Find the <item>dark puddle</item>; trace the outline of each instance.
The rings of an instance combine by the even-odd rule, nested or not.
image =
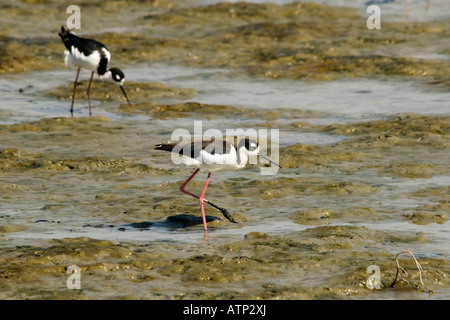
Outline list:
[[[202,217],[186,214],[177,214],[179,215],[168,216],[165,221],[159,222],[152,222],[148,221],[140,222],[135,222],[121,226],[117,229],[120,231],[126,231],[128,227],[140,230],[151,230],[154,228],[164,228],[170,230],[183,229],[195,226],[203,225],[203,221]],[[223,220],[214,216],[206,215],[206,219],[207,223],[217,220]]]

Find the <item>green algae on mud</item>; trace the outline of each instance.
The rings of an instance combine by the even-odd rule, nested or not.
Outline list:
[[[400,176],[401,163],[414,164],[415,170],[429,163],[427,174],[433,176],[442,172],[448,138],[447,117],[410,115],[379,121],[345,125],[305,126],[301,129],[347,136],[345,140],[330,145],[318,146],[298,144],[281,148],[282,166],[299,173],[295,177],[283,176],[271,179],[237,177],[223,180],[211,185],[210,194],[223,194],[220,200],[234,203],[233,216],[244,226],[256,218],[246,214],[248,205],[264,208],[262,214],[270,211],[269,206],[287,202],[286,217],[297,224],[321,226],[279,236],[249,234],[240,241],[211,242],[207,246],[149,241],[144,244],[82,238],[39,241],[29,246],[5,246],[0,249],[1,296],[5,298],[85,299],[94,298],[205,299],[355,299],[368,297],[372,292],[365,287],[367,265],[378,264],[383,270],[384,277],[393,279],[395,272],[393,253],[384,251],[387,244],[391,250],[428,244],[429,240],[421,233],[378,231],[362,227],[329,225],[356,219],[375,221],[397,218],[416,225],[445,224],[448,218],[448,196],[446,186],[421,188],[408,194],[413,200],[424,201],[423,205],[402,210],[366,202],[369,196],[392,192],[375,180],[382,175]],[[175,227],[195,232],[201,224],[198,214],[198,204],[177,194],[182,178],[177,170],[164,169],[154,163],[140,162],[149,155],[129,144],[130,138],[140,148],[151,138],[161,137],[144,123],[111,121],[103,117],[82,117],[78,118],[54,118],[0,126],[3,140],[0,152],[1,189],[5,204],[39,204],[39,211],[32,216],[37,222],[19,228],[14,214],[2,214],[0,238],[2,242],[20,232],[30,232],[40,225],[58,229],[74,228],[74,212],[80,213],[79,230],[91,228],[113,232],[126,232],[133,229],[151,233],[151,228],[157,224],[170,228]],[[423,257],[421,262],[426,272],[424,281],[437,291],[448,288],[448,261]],[[83,274],[83,291],[70,293],[65,286],[67,265],[79,265]],[[207,213],[210,228],[241,228]],[[372,139],[389,134],[402,138],[400,143],[381,139],[379,144]],[[421,294],[406,283],[398,288],[410,294]],[[202,188],[203,182],[195,180],[190,188]],[[418,178],[420,170],[410,177],[403,175],[402,179]],[[349,173],[356,173],[367,177],[363,181]],[[392,293],[391,289],[383,289],[379,295]],[[105,147],[99,155],[99,140]],[[301,208],[294,205],[301,196]],[[316,174],[312,177],[306,174],[310,170]],[[168,182],[167,178],[179,180]]]
[[[127,93],[132,103],[126,110],[135,108],[135,104],[143,103],[144,101],[166,99],[184,99],[195,96],[196,94],[195,90],[184,88],[178,88],[168,87],[160,83],[138,83],[130,81],[127,81],[124,86]],[[125,101],[125,99],[117,86],[111,83],[105,82],[95,82],[91,91],[91,99],[111,101]],[[66,86],[61,86],[47,93],[49,96],[61,99],[70,99],[73,91],[73,84]],[[88,81],[82,81],[77,84],[76,99],[87,99],[86,88],[87,90]]]
[[[189,63],[199,66],[215,66],[240,69],[250,74],[275,78],[330,80],[345,77],[367,77],[385,75],[426,76],[445,78],[441,68],[448,70],[449,65],[445,62],[407,58],[385,54],[373,54],[385,50],[386,47],[397,47],[416,41],[409,36],[410,31],[420,39],[423,35],[404,23],[389,23],[389,37],[383,32],[372,32],[363,25],[359,28],[362,19],[354,10],[347,8],[336,8],[307,3],[294,3],[281,6],[273,4],[253,4],[241,2],[236,4],[222,3],[200,8],[184,8],[158,16],[151,16],[152,26],[164,26],[179,31],[183,25],[190,34],[200,34],[201,36],[188,43],[179,39],[164,44],[164,49],[181,46],[176,42],[181,42],[188,53],[195,52],[186,56]],[[436,22],[433,27],[419,27],[423,33],[442,34],[435,30],[444,30],[444,22]],[[211,56],[211,48],[218,54]],[[205,36],[203,30],[209,30]]]
[[[222,176],[207,191],[227,204],[240,225],[236,226],[216,217],[217,212],[206,210],[212,240],[206,244],[171,240],[159,241],[152,238],[154,229],[175,230],[173,234],[192,239],[192,234],[202,233],[197,202],[178,193],[178,187],[186,177],[167,162],[167,155],[151,154],[151,147],[166,136],[167,126],[155,129],[149,122],[111,121],[104,117],[54,118],[1,126],[0,164],[2,197],[0,222],[0,298],[11,299],[340,299],[415,297],[421,299],[430,297],[406,283],[376,292],[366,289],[367,267],[373,264],[380,266],[385,285],[394,279],[396,253],[406,248],[434,249],[419,259],[424,269],[424,280],[437,294],[448,298],[450,263],[439,251],[442,245],[427,235],[428,228],[448,224],[449,203],[448,186],[425,184],[429,180],[448,175],[449,118],[445,116],[398,115],[382,120],[348,124],[312,125],[307,120],[319,114],[301,110],[276,109],[270,112],[225,105],[183,101],[196,98],[196,90],[130,81],[124,85],[134,104],[115,107],[114,112],[148,115],[153,118],[211,117],[261,120],[261,127],[279,127],[287,132],[313,132],[347,137],[337,143],[322,145],[283,145],[280,154],[283,175],[274,179],[263,179],[250,170],[246,177]],[[408,49],[438,43],[437,55],[447,56],[448,20],[420,23],[385,23],[381,32],[369,31],[355,10],[300,3],[287,5],[234,3],[224,3],[195,8],[174,1],[115,1],[105,10],[103,1],[83,2],[83,22],[90,27],[82,33],[106,43],[113,53],[113,66],[121,66],[137,63],[159,63],[205,67],[222,67],[256,77],[320,80],[362,77],[422,80],[431,90],[448,90],[449,61],[409,57]],[[14,17],[16,27],[0,28],[0,74],[63,68],[63,46],[57,35],[58,28],[41,18],[58,11],[54,16],[66,20],[66,6],[53,0],[51,9],[41,3],[20,15],[20,2],[0,7],[5,17],[0,25]],[[275,215],[307,230],[272,235],[261,232],[244,233],[245,228]],[[393,230],[382,231],[354,225],[355,221],[361,224],[383,221],[427,226],[424,233]],[[116,86],[95,81],[91,94],[94,100],[125,101]],[[81,266],[82,290],[74,291],[66,289],[67,267],[73,264]],[[107,25],[116,27],[117,14],[126,7],[134,11],[128,24],[116,32],[103,32]],[[69,101],[73,84],[52,89],[50,96]],[[99,240],[89,237],[76,237],[79,233],[102,237],[91,230],[108,231],[116,241]],[[133,241],[126,233],[132,230],[142,233],[145,240]],[[84,100],[87,81],[81,81],[77,97]],[[195,180],[189,187],[201,189],[203,181]],[[227,236],[215,236],[216,229],[227,229]],[[403,194],[398,195],[397,181],[405,186]],[[240,240],[229,240],[237,234]]]
[[[108,7],[108,11],[101,10],[101,1],[89,4],[90,12],[85,13],[84,20],[95,26],[97,15],[101,15],[103,19],[112,19],[127,4],[135,16],[126,27],[140,31],[116,33],[107,32],[96,35],[96,39],[109,45],[119,65],[143,62],[178,64],[200,67],[217,67],[233,69],[253,76],[313,80],[332,80],[344,78],[371,77],[403,77],[425,80],[429,83],[445,84],[450,65],[446,60],[422,59],[398,55],[412,47],[422,47],[428,44],[445,43],[448,36],[448,21],[414,22],[403,23],[391,22],[384,24],[382,31],[367,30],[364,19],[352,8],[332,7],[309,3],[294,3],[282,5],[264,3],[258,4],[241,2],[235,3],[222,3],[199,7],[191,7],[173,2],[123,2],[119,5]],[[0,57],[0,73],[13,73],[34,70],[47,70],[63,67],[63,47],[58,37],[56,27],[53,36],[22,39],[6,27],[1,35],[4,48]],[[448,55],[448,48],[442,48],[440,54]],[[57,9],[65,12],[58,4]],[[17,10],[11,7],[4,10]]]
[[[43,118],[39,120],[5,125],[0,125],[0,131],[8,131],[12,133],[29,132],[53,132],[62,131],[89,132],[93,131],[106,132],[111,132],[114,130],[120,130],[120,126],[113,125],[107,117],[99,116],[95,116],[91,117],[83,117],[75,118],[65,117]]]
[[[427,203],[423,204],[403,215],[403,219],[411,223],[421,225],[426,225],[431,223],[444,224],[448,221],[449,217],[448,212],[450,212],[450,186],[441,186],[439,187],[431,187],[416,191],[411,196],[412,198],[425,199],[429,197],[432,199],[431,203]]]
[[[370,139],[381,142],[380,146],[386,146],[386,144],[406,146],[417,145],[430,146],[444,148],[448,147],[450,132],[450,117],[441,115],[432,116],[409,113],[407,114],[400,114],[392,116],[388,119],[351,124],[334,124],[325,128],[325,132],[333,132],[334,134],[360,136],[362,141],[366,141]]]
[[[170,119],[174,118],[199,117],[208,119],[213,117],[236,118],[251,118],[264,120],[268,121],[282,118],[291,119],[319,116],[320,112],[307,111],[287,108],[275,108],[271,110],[262,110],[217,104],[209,104],[186,100],[195,97],[197,93],[195,90],[186,88],[168,87],[160,83],[145,83],[127,82],[125,86],[132,103],[128,104],[124,103],[125,99],[116,86],[110,83],[104,83],[100,82],[95,84],[95,88],[91,91],[91,98],[100,100],[111,101],[122,101],[122,103],[112,111],[127,114],[143,114],[155,119]],[[47,92],[48,96],[70,101],[73,85],[61,86],[54,90]],[[88,81],[80,81],[77,86],[76,99],[87,99],[86,89]],[[263,123],[259,125],[263,127],[271,126],[270,123]]]
[[[383,282],[387,284],[395,275],[394,254],[386,252],[363,250],[376,238],[383,241],[406,245],[427,240],[421,235],[397,234],[393,236],[388,232],[371,230],[367,228],[344,226],[321,226],[282,236],[272,236],[262,233],[249,233],[243,240],[225,243],[212,243],[207,246],[183,245],[183,252],[178,244],[162,243],[141,244],[90,239],[86,237],[68,239],[52,240],[45,246],[27,246],[0,249],[0,275],[2,279],[1,296],[5,298],[33,299],[38,298],[52,299],[56,297],[63,299],[124,299],[128,298],[167,299],[320,299],[328,298],[342,299],[367,297],[373,293],[365,287],[367,265],[378,264],[383,269]],[[429,284],[437,293],[441,287],[448,286],[448,264],[443,259],[419,259],[424,269],[424,282]],[[65,287],[67,277],[66,268],[74,264],[80,267],[82,275],[82,291],[72,292]],[[421,293],[410,284],[403,284],[398,290],[406,290],[410,296]],[[323,283],[320,277],[326,275],[340,275],[332,277],[328,283]],[[379,294],[389,294],[393,289],[382,288]],[[402,266],[412,267],[402,262]],[[41,289],[35,292],[36,285]]]
[[[166,119],[195,116],[212,117],[216,117],[219,115],[230,117],[238,117],[246,114],[246,110],[237,108],[232,106],[207,104],[195,102],[187,102],[171,104],[167,104],[154,102],[143,102],[138,104],[128,105],[123,104],[117,109],[121,112],[132,113],[143,113],[153,118],[160,119]]]
[[[301,167],[314,169],[320,167],[329,167],[329,163],[346,163],[349,171],[377,168],[381,174],[386,174],[400,177],[425,178],[435,175],[446,174],[450,171],[444,159],[449,157],[448,144],[450,135],[449,126],[450,117],[446,116],[432,116],[412,114],[392,116],[390,119],[348,124],[334,124],[326,126],[310,126],[303,124],[302,129],[306,131],[324,132],[348,136],[349,138],[332,145],[318,146],[298,144],[281,148],[280,152],[282,156],[281,165],[286,167],[293,168]],[[430,152],[434,153],[434,157],[429,157]]]

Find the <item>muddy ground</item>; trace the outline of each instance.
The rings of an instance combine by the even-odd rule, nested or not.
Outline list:
[[[260,110],[229,105],[196,102],[196,90],[172,87],[157,83],[139,83],[130,79],[125,86],[134,103],[128,106],[115,86],[96,82],[91,99],[103,101],[101,107],[118,114],[148,116],[148,121],[112,120],[102,116],[51,117],[27,122],[0,125],[0,299],[7,299],[429,299],[449,298],[450,288],[450,265],[448,256],[438,254],[442,245],[422,232],[375,229],[360,224],[379,222],[429,227],[449,225],[450,185],[422,186],[413,183],[449,175],[450,116],[446,115],[399,114],[382,119],[343,124],[319,125],[308,122],[310,113],[295,109]],[[363,77],[415,81],[432,90],[448,90],[449,59],[420,59],[406,56],[413,48],[435,44],[439,54],[448,55],[448,21],[385,24],[387,32],[375,33],[354,26],[365,20],[353,10],[298,3],[281,6],[269,4],[220,4],[197,8],[168,1],[115,1],[106,10],[100,0],[82,4],[89,7],[83,19],[92,35],[99,27],[96,17],[112,28],[115,14],[126,9],[124,30],[99,32],[95,38],[110,45],[116,66],[147,62],[230,69],[238,76],[325,81]],[[238,224],[231,224],[212,208],[207,208],[210,238],[204,242],[198,204],[177,190],[188,174],[171,165],[169,154],[153,151],[153,146],[169,138],[174,119],[212,119],[223,119],[224,125],[237,120],[260,119],[262,128],[276,127],[285,133],[303,131],[344,137],[339,143],[320,145],[298,143],[280,146],[280,165],[284,168],[274,177],[260,177],[257,166],[250,167],[249,174],[216,175],[208,190],[212,198],[228,206]],[[1,5],[1,10],[20,22],[17,27],[5,26],[0,33],[0,72],[5,75],[63,68],[62,45],[55,34],[67,17],[64,6],[55,1],[53,7],[34,0]],[[269,230],[244,232],[236,239],[213,235],[216,230],[240,230],[251,224],[276,216],[302,228],[297,231],[272,234]],[[400,261],[410,275],[390,288],[396,273],[395,255],[404,250],[416,251],[434,245],[437,251],[417,257],[423,269],[423,286],[412,258],[402,254]],[[126,233],[136,230],[151,237],[153,227],[187,235],[192,241],[126,241]],[[72,87],[69,81],[43,94],[61,101],[61,107],[68,109]],[[82,285],[81,290],[67,290],[66,271],[69,264],[81,267]],[[368,265],[378,265],[381,270],[382,289],[373,291],[366,286]],[[24,36],[24,31],[34,23],[35,16],[54,14],[56,20],[43,22],[33,36]],[[90,237],[96,230],[117,236],[117,240]],[[86,99],[86,81],[81,81],[76,99]],[[193,190],[201,189],[201,178],[190,185]],[[407,187],[402,189],[395,185],[399,181]],[[0,118],[7,119],[8,114],[0,112]]]

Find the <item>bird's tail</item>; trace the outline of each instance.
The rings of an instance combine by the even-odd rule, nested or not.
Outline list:
[[[58,34],[61,38],[63,42],[66,46],[68,49],[68,44],[70,40],[70,35],[72,35],[70,31],[65,29],[64,26],[61,26],[61,32],[58,33]]]
[[[161,144],[155,145],[155,148],[153,149],[157,150],[172,151],[174,147],[177,144],[173,144],[170,143],[166,144]]]
[[[68,38],[69,34],[71,34],[70,30],[66,30],[63,25],[62,27],[61,25],[61,32],[58,33],[58,34],[64,42],[65,37],[66,38]]]

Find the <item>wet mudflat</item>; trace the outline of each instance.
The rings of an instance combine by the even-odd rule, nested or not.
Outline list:
[[[126,88],[134,104],[126,105],[117,87],[96,80],[93,87],[94,116],[87,117],[85,89],[88,81],[80,81],[74,117],[60,112],[69,108],[72,72],[57,75],[60,81],[49,80],[45,87],[26,79],[30,71],[43,72],[63,67],[61,46],[52,25],[41,24],[36,35],[20,36],[29,23],[25,2],[1,8],[22,18],[18,27],[1,31],[7,53],[21,47],[18,65],[5,54],[0,57],[0,70],[9,82],[2,82],[2,92],[12,99],[2,102],[0,112],[0,298],[17,299],[440,299],[450,296],[448,232],[450,178],[449,166],[450,116],[448,112],[448,49],[440,46],[448,37],[445,20],[412,23],[390,22],[382,34],[354,27],[361,17],[356,10],[309,4],[217,4],[203,7],[161,1],[135,4],[123,1],[107,8],[94,0],[84,18],[86,23],[101,15],[106,30],[95,29],[97,21],[88,24],[114,53],[113,61],[127,73]],[[275,176],[261,176],[259,166],[250,166],[246,171],[214,173],[206,196],[229,210],[239,224],[231,224],[212,208],[207,208],[209,239],[204,241],[198,202],[180,193],[178,188],[190,173],[172,165],[169,154],[152,149],[155,144],[169,140],[174,128],[193,130],[193,120],[202,120],[205,128],[233,128],[280,129],[280,169]],[[245,88],[261,81],[288,81],[306,87],[324,81],[340,83],[361,77],[410,84],[419,88],[416,102],[429,93],[438,112],[429,111],[427,101],[414,112],[397,101],[391,102],[406,112],[389,112],[389,104],[381,112],[365,113],[361,106],[354,114],[288,100],[282,91],[266,95],[280,101],[266,106],[251,103],[251,94],[236,96],[233,102],[221,97],[233,94],[223,83],[244,83]],[[154,80],[141,65],[146,62],[162,65],[209,69],[165,84]],[[431,294],[421,285],[414,261],[406,255],[399,259],[411,277],[389,289],[396,275],[395,255],[404,250],[412,250],[423,267],[423,282],[435,293]],[[69,290],[66,284],[70,264],[81,267],[81,290]],[[368,266],[380,266],[382,290],[367,289]],[[408,56],[411,49],[424,46],[434,46],[440,58],[426,59]],[[376,104],[368,88],[348,98],[348,103]],[[113,28],[113,14],[126,11],[130,21],[119,30]],[[50,107],[49,116],[33,116],[30,110],[43,108]],[[191,190],[201,190],[204,174],[190,184]],[[59,9],[36,4],[33,10],[49,13]],[[58,13],[63,23],[67,17],[62,6]],[[127,72],[136,62],[139,71]],[[218,84],[213,91],[205,83]],[[17,91],[17,78],[24,82]],[[10,107],[14,102],[25,109]]]

